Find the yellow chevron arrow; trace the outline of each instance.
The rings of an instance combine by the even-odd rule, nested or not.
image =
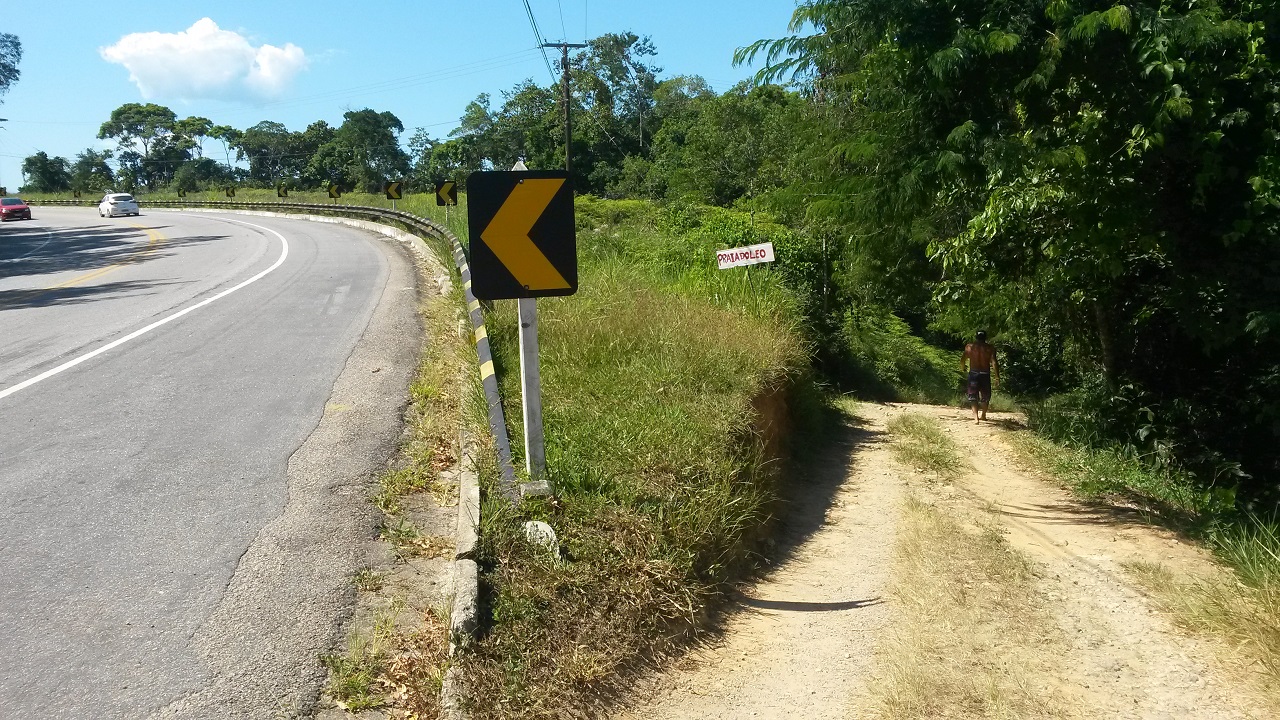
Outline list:
[[[498,259],[520,284],[530,290],[549,290],[570,289],[570,285],[531,240],[530,232],[566,180],[562,178],[526,179],[516,186],[482,233],[481,238]]]
[[[453,182],[444,182],[439,186],[437,194],[444,203],[449,204],[452,202],[451,194],[455,185]]]

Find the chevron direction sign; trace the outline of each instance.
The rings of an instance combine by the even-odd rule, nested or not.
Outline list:
[[[478,299],[491,300],[573,295],[578,285],[576,242],[572,186],[565,171],[479,172],[471,174],[467,180],[470,235],[470,262],[473,279],[473,294]]]
[[[451,181],[439,181],[436,185],[437,206],[458,206],[457,186],[455,182]]]

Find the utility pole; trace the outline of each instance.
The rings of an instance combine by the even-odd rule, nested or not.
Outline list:
[[[572,153],[571,148],[572,130],[569,58],[569,50],[589,47],[585,44],[557,43],[547,43],[543,42],[542,48],[560,48],[562,52],[562,102],[564,110],[565,140],[566,144],[565,169],[572,176]]]

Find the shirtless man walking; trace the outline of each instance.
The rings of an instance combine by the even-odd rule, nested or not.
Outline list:
[[[992,391],[993,376],[997,387],[999,383],[999,374],[995,348],[986,342],[987,336],[986,331],[977,331],[976,342],[966,345],[961,364],[962,372],[968,372],[968,399],[972,403],[975,425],[985,419]]]

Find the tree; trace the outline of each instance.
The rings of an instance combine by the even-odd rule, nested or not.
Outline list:
[[[273,185],[283,174],[293,148],[292,136],[289,130],[281,123],[269,121],[262,121],[241,133],[235,144],[237,151],[237,160],[249,160],[249,178],[265,186]]]
[[[773,84],[752,88],[740,85],[721,96],[703,95],[664,94],[665,101],[684,107],[662,109],[668,113],[653,140],[651,172],[659,176],[667,194],[716,205],[729,205],[748,194],[759,194],[788,181],[785,165],[796,150],[793,111],[800,102],[799,96]]]
[[[18,36],[6,33],[0,33],[0,95],[4,95],[20,77],[20,72],[18,65],[22,57],[22,48]]]
[[[221,187],[235,180],[229,168],[209,158],[200,159],[187,161],[180,166],[175,173],[172,182],[174,189],[190,191],[212,187]]]
[[[210,128],[209,132],[209,136],[218,140],[223,144],[225,161],[228,168],[232,166],[230,155],[230,149],[236,145],[239,141],[240,135],[240,131],[230,126],[224,125],[215,125]]]
[[[307,172],[309,177],[322,182],[334,182],[347,187],[360,189],[369,192],[380,192],[383,184],[388,178],[405,176],[410,170],[409,157],[399,145],[399,135],[404,129],[400,120],[392,113],[365,109],[345,113],[343,123],[334,134],[333,139],[321,145],[308,163]]]
[[[101,125],[97,138],[102,139],[116,139],[123,160],[129,151],[142,150],[130,167],[132,175],[151,188],[157,181],[171,176],[176,167],[174,153],[182,155],[182,148],[174,148],[171,139],[176,125],[176,116],[169,108],[154,104],[127,103],[114,110],[108,121]],[[153,146],[162,144],[166,157],[152,158]]]
[[[184,138],[189,149],[194,151],[195,156],[203,159],[203,142],[206,137],[211,137],[213,125],[211,120],[201,117],[192,116],[175,122],[174,133]]]
[[[41,151],[24,159],[21,169],[25,179],[23,192],[45,192],[49,193],[70,190],[72,180],[67,160],[61,157],[50,158],[45,152]]]
[[[72,175],[71,181],[73,189],[83,191],[108,191],[114,187],[115,175],[107,162],[112,156],[111,151],[99,151],[92,148],[88,148],[77,155],[71,169]]]
[[[322,120],[311,123],[303,132],[293,134],[290,141],[291,153],[284,164],[284,175],[299,179],[307,186],[316,187],[321,184],[320,179],[307,177],[307,169],[310,161],[325,144],[333,141],[336,131],[326,122]]]
[[[1014,346],[1030,347],[1047,334],[1076,377],[1101,376],[1108,391],[1095,417],[1110,418],[1090,430],[1152,458],[1167,457],[1171,448],[1204,477],[1221,481],[1247,471],[1250,493],[1280,493],[1280,365],[1280,323],[1280,159],[1275,139],[1280,133],[1275,4],[1225,0],[1191,4],[1154,2],[1011,3],[975,0],[946,4],[814,0],[797,9],[792,29],[816,28],[813,34],[754,44],[738,56],[741,61],[763,54],[770,63],[760,79],[795,78],[817,103],[807,161],[810,220],[841,227],[861,255],[900,269],[890,283],[931,289],[933,326],[953,330],[988,324]]]
[[[653,118],[654,94],[661,68],[645,61],[657,53],[651,40],[629,33],[605,34],[589,41],[587,48],[573,56],[570,62],[575,106],[575,159],[575,179],[585,191],[603,194],[619,177],[625,156],[643,155],[657,129]],[[583,152],[579,152],[578,142],[584,144]]]

